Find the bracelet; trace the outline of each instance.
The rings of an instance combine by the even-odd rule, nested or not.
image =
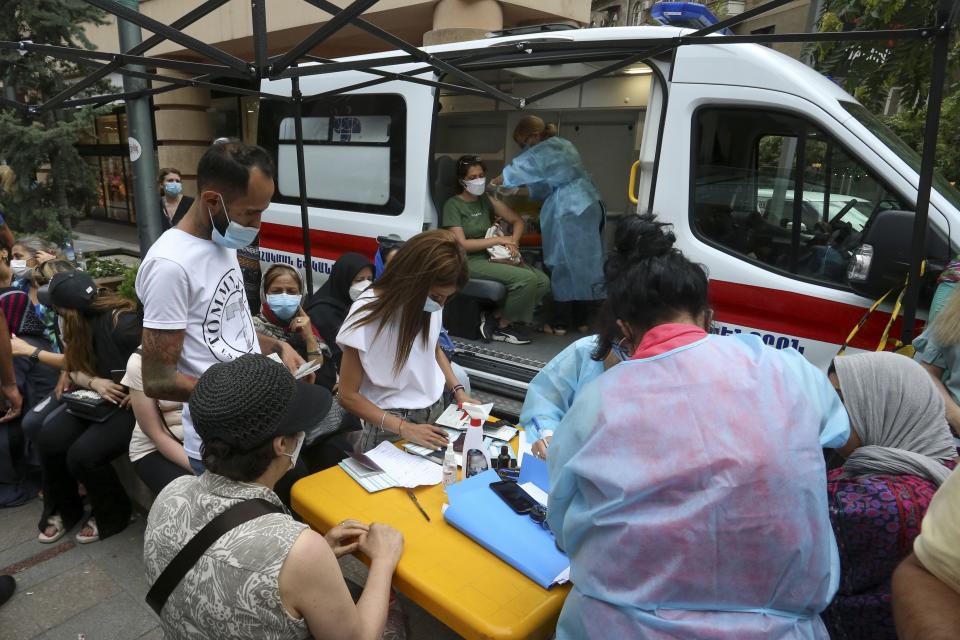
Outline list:
[[[322,352],[319,350],[315,350],[317,351],[308,351],[305,353],[309,356],[320,356]]]
[[[379,429],[382,433],[383,430],[384,422],[387,414],[388,413],[384,411],[382,416],[381,419]]]
[[[460,384],[457,385],[452,388],[451,393],[455,395],[458,391],[465,391],[465,389],[464,385]]]

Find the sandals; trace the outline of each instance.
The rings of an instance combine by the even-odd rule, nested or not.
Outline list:
[[[67,532],[61,516],[57,514],[50,516],[47,521],[48,527],[55,527],[56,531],[53,535],[48,536],[45,531],[41,531],[38,536],[38,542],[45,544],[51,544],[61,539]]]
[[[80,531],[76,534],[75,539],[78,544],[89,544],[100,540],[99,533],[96,522],[95,517],[91,516],[86,523],[82,526]],[[93,531],[93,535],[88,536],[82,535],[83,530],[89,527]]]

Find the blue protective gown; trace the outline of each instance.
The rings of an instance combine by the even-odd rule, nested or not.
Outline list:
[[[597,345],[598,337],[594,335],[581,338],[567,347],[545,365],[529,384],[520,415],[520,424],[524,427],[529,443],[543,438],[543,430],[556,431],[563,418],[574,402],[576,394],[587,384],[600,376],[605,370],[604,362],[592,360],[591,356]]]
[[[540,220],[545,264],[550,270],[553,298],[558,301],[595,300],[603,298],[603,254],[601,230],[604,214],[599,192],[585,169],[578,151],[572,143],[559,137],[552,137],[525,150],[503,169],[504,187],[526,186],[532,199],[543,201],[540,213]]]
[[[819,441],[838,447],[850,435],[847,414],[827,378],[795,351],[768,349],[756,335],[710,336],[651,358],[631,360],[616,366],[582,389],[554,436],[547,461],[550,475],[549,523],[561,547],[570,554],[573,585],[558,622],[557,638],[738,638],[829,638],[819,615],[835,595],[839,580],[839,558],[828,515],[825,465]]]

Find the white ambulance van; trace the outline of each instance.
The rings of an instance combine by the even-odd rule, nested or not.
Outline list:
[[[920,158],[840,87],[801,63],[764,46],[752,44],[699,44],[571,87],[518,110],[484,96],[453,94],[436,87],[395,80],[338,94],[332,92],[370,81],[373,75],[349,70],[303,77],[305,162],[315,287],[343,252],[376,253],[378,237],[394,233],[404,239],[438,225],[443,202],[456,192],[454,169],[457,157],[472,153],[484,159],[492,178],[520,151],[510,137],[517,120],[530,113],[558,126],[560,135],[576,144],[608,208],[607,242],[621,217],[650,210],[673,225],[680,250],[709,269],[717,333],[752,332],[775,348],[795,347],[824,368],[873,300],[902,282],[907,268]],[[561,54],[482,59],[462,64],[470,73],[506,93],[523,97],[584,75],[625,56],[623,43],[679,36],[689,32],[671,27],[620,27],[506,36],[429,48],[430,52],[465,50],[508,43],[546,41],[575,43]],[[258,142],[276,155],[279,190],[264,217],[260,239],[261,262],[303,264],[293,109],[289,103],[264,99],[260,104]],[[476,379],[510,390],[518,398],[539,366],[578,335],[563,341],[543,335],[526,347],[459,339],[462,361]],[[960,235],[960,193],[937,175],[930,204],[927,255],[932,272],[956,254]],[[889,304],[871,318],[851,346],[874,349],[889,315]],[[521,192],[508,201],[535,229],[539,205]],[[290,96],[290,80],[263,82],[263,92]],[[537,261],[538,238],[534,232],[522,242],[529,261]],[[496,291],[471,288],[481,303],[495,301]],[[382,69],[399,73],[418,67],[409,61]],[[929,301],[933,278],[929,276],[921,299]],[[456,81],[430,72],[420,77],[449,82]],[[848,264],[860,265],[848,279]]]

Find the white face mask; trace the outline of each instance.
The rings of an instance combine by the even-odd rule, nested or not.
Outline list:
[[[18,279],[26,276],[31,272],[31,268],[27,266],[27,260],[12,260],[10,263],[10,267],[13,274]]]
[[[294,450],[292,453],[285,453],[283,454],[291,458],[291,469],[295,467],[299,458],[300,452],[305,440],[305,432],[300,432],[298,436],[298,440]]]
[[[356,301],[364,291],[365,291],[371,286],[372,282],[371,280],[363,280],[359,282],[352,285],[349,289],[349,296],[352,301]]]
[[[484,193],[486,186],[486,178],[478,178],[471,180],[465,180],[461,182],[468,193],[475,196],[479,196]]]
[[[434,300],[432,298],[428,297],[425,302],[423,308],[425,312],[429,313],[433,313],[442,310],[442,305],[438,303]]]

